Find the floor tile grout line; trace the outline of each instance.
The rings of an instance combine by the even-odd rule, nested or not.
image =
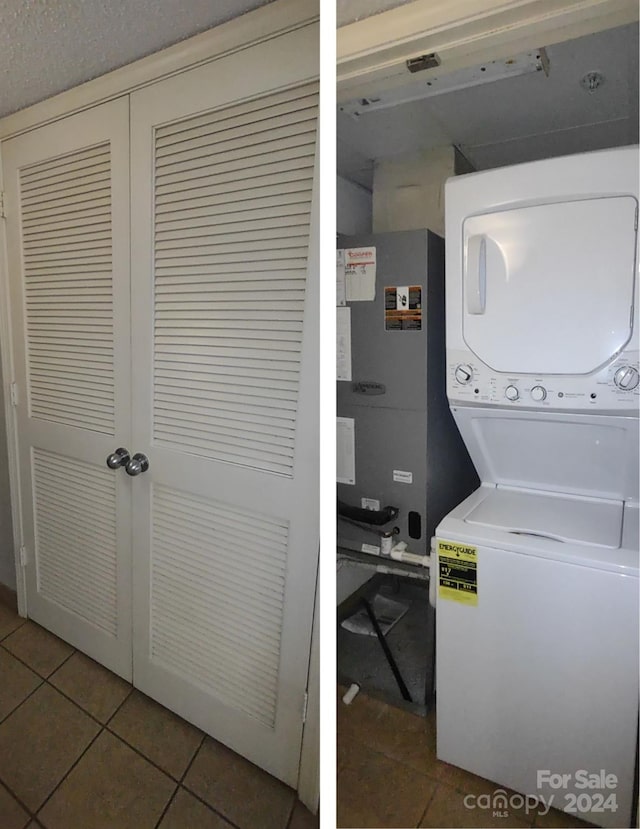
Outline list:
[[[96,723],[102,728],[109,730],[107,727],[107,723],[102,721],[92,713],[86,709],[65,691],[52,683],[50,680],[53,676],[53,673],[49,679],[44,680],[45,683],[71,703],[84,714]],[[109,718],[107,722],[111,720],[113,716],[117,713],[133,691],[133,687],[131,687],[124,699],[119,703],[117,707]]]
[[[14,798],[27,812],[31,818],[36,818],[38,813],[45,805],[95,741],[104,729],[104,725],[85,711],[79,705],[57,689],[49,680],[78,650],[74,649],[47,677],[42,677],[33,667],[29,665],[7,648],[0,644],[4,650],[41,680],[39,684],[8,714],[0,721],[1,725],[20,708],[41,688],[46,685],[59,693],[83,713],[87,714],[91,719],[99,725],[99,729],[95,736],[89,743],[42,804],[34,811],[29,808],[3,780],[0,781]]]
[[[423,812],[416,825],[419,829],[420,825],[424,820],[429,809],[435,797],[437,791],[439,787],[439,782],[434,787],[432,792],[428,799],[426,806]]]
[[[43,684],[48,685],[76,707],[80,712],[84,714],[97,724],[100,728],[123,743],[160,772],[179,785],[198,752],[206,736],[204,733],[201,741],[194,753],[182,777],[178,778],[160,766],[152,759],[145,755],[142,751],[113,729],[110,724],[130,697],[137,690],[131,685],[127,694],[110,716],[106,722],[102,722],[66,693],[47,680],[44,680],[39,687]]]
[[[203,732],[203,737],[199,746],[185,770],[180,782],[180,788],[184,789],[187,793],[191,795],[210,810],[223,819],[228,825],[234,829],[243,829],[223,813],[211,805],[195,792],[187,786],[184,782],[188,773],[201,750],[208,736],[215,741],[215,738],[211,737]]]
[[[25,703],[29,699],[42,687],[42,685],[46,684],[46,680],[36,674],[41,681],[38,684],[33,690],[29,692],[25,698],[19,703],[9,712],[3,717],[0,717],[0,726]]]
[[[186,785],[181,785],[180,788],[183,788],[185,791],[196,799],[219,817],[220,817],[233,829],[247,829],[240,826],[213,806],[212,806],[193,790]]]
[[[63,784],[66,779],[103,732],[107,732],[120,741],[144,760],[176,784],[174,791],[163,813],[162,818],[180,787],[180,781],[142,753],[139,749],[129,743],[118,734],[108,727],[108,723],[110,723],[135,690],[132,685],[126,696],[114,711],[105,724],[88,712],[74,700],[47,680],[43,680],[39,687],[46,684],[59,693],[100,727],[94,738],[93,738],[46,799],[35,812],[27,809],[29,816],[35,817]],[[203,734],[199,744],[181,778],[183,779],[207,736]],[[15,794],[9,788],[10,794]]]
[[[180,778],[177,782],[177,784],[171,797],[164,808],[155,825],[155,829],[159,827],[175,798],[177,793],[182,787],[182,782],[184,779],[201,748],[205,739],[204,733],[201,739]]]
[[[0,780],[0,784],[21,807],[25,811],[31,820],[34,816],[33,812],[27,807],[27,806],[15,793],[5,781]]]
[[[200,743],[186,767],[178,784],[177,788],[172,797],[171,802],[175,799],[177,792],[181,789],[197,800],[209,810],[219,817],[232,829],[243,829],[223,813],[214,807],[193,791],[184,784],[187,775],[206,740],[208,735],[204,732]],[[170,802],[155,828],[158,829],[159,825],[170,805]]]
[[[136,689],[133,687],[132,683],[128,682],[129,690],[124,698],[109,717],[105,720],[104,727],[111,733],[113,733],[109,726],[109,725],[128,700],[132,695]]]
[[[165,769],[158,765],[155,761],[144,754],[142,750],[138,748],[107,725],[104,725],[104,730],[111,735],[123,743],[156,769],[166,776],[173,782],[180,785],[179,779]]]
[[[180,787],[199,800],[211,811],[220,817],[234,829],[242,829],[229,818],[217,809],[205,801],[189,789],[184,784],[187,775],[195,761],[209,735],[203,732],[203,736],[197,749],[194,753],[183,774],[180,781]],[[213,741],[216,738],[210,737]]]
[[[66,656],[63,660],[45,679],[48,681],[50,677],[51,677],[59,670],[78,652],[76,648],[71,645],[68,645],[73,648],[72,652]],[[63,639],[59,641],[64,641]],[[68,642],[64,644],[69,644]]]
[[[99,726],[99,730],[45,800],[35,812],[29,809],[1,779],[0,782],[33,819],[44,807],[98,738],[104,730],[120,741],[163,774],[176,783],[176,787],[159,820],[162,820],[180,788],[182,788],[198,800],[211,811],[226,821],[231,828],[242,829],[240,827],[190,789],[183,785],[186,776],[204,743],[207,736],[204,732],[199,744],[179,779],[161,767],[110,727],[112,721],[136,689],[131,685],[127,694],[106,721],[102,722],[66,693],[51,682],[53,677],[73,655],[83,653],[75,648],[45,678],[30,665],[3,645],[1,640],[0,645],[6,652],[34,674],[41,682],[10,712],[0,722],[0,726],[45,684],[58,693]],[[295,795],[290,814],[285,826],[289,827],[295,808]],[[7,638],[23,625],[8,633]]]
[[[104,729],[105,728],[101,728],[92,739],[67,771],[47,797],[33,813],[33,816],[37,818],[38,815],[54,795],[64,783],[68,777],[98,738]]]
[[[71,654],[67,655],[60,664],[55,667],[47,676],[43,677],[33,666],[28,664],[24,659],[9,649],[4,643],[7,640],[3,640],[0,644],[0,648],[4,650],[32,672],[45,681],[48,681],[50,677],[54,674],[78,651],[74,648]]]
[[[184,784],[187,775],[191,767],[195,761],[206,740],[208,737],[215,742],[218,742],[210,735],[204,733],[200,744],[194,753],[182,776],[179,784],[180,788],[184,789],[187,793],[193,796],[209,809],[219,816],[234,829],[242,829],[223,813],[211,805],[201,797],[194,791]],[[288,827],[294,811],[298,793],[294,791],[294,798],[291,815],[284,827]]]
[[[4,641],[23,626],[28,620],[21,617],[21,623],[2,636],[0,636],[0,643],[4,642]]]
[[[201,739],[198,745],[189,761],[186,766],[178,782],[182,786],[183,782],[191,768],[196,758],[203,746],[207,736],[203,731]]]
[[[154,826],[154,829],[158,829],[161,823],[169,809],[172,803],[174,802],[176,795],[180,788],[180,784],[176,783],[173,791]]]

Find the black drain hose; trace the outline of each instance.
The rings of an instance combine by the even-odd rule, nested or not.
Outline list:
[[[381,526],[397,518],[399,511],[397,507],[386,506],[380,510],[370,510],[357,507],[347,504],[338,499],[337,504],[338,515],[359,522],[377,526]]]

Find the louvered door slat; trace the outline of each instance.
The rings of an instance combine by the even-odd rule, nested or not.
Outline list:
[[[261,175],[270,175],[277,171],[279,161],[296,171],[300,172],[311,167],[314,153],[308,146],[312,133],[270,147],[263,147],[261,155],[259,144],[255,149],[255,155],[250,158],[239,157],[235,160],[226,159],[208,168],[208,157],[185,160],[181,162],[177,160],[171,165],[167,164],[162,172],[158,171],[158,184],[163,182],[163,176],[167,176],[175,172],[188,172],[189,176],[184,177],[184,188],[172,185],[171,192],[159,194],[157,200],[158,206],[194,199],[219,196],[222,192],[239,194],[251,188],[251,180],[255,179],[255,186],[268,185],[260,180]],[[196,185],[193,184],[194,174],[198,169],[207,178]],[[295,146],[281,146],[287,144],[294,144],[295,140]],[[227,186],[232,181],[232,187]]]
[[[117,614],[116,600],[115,495],[114,479],[107,471],[76,461],[71,468],[65,458],[47,451],[36,449],[33,454],[33,475],[36,521],[38,528],[36,555],[38,570],[39,591],[43,596],[72,611],[112,635],[116,634]],[[94,525],[104,527],[105,533],[100,535],[88,533],[86,528]]]
[[[305,260],[299,259],[293,259],[283,262],[266,260],[261,264],[260,272],[256,273],[255,267],[250,261],[212,265],[181,265],[177,267],[167,266],[156,266],[156,274],[170,277],[174,277],[225,274],[251,274],[253,278],[262,278],[269,279],[268,274],[286,273],[287,276],[291,276],[291,271],[299,272]],[[257,309],[247,309],[246,314],[250,313]]]
[[[163,202],[158,202],[156,211],[157,223],[162,224],[172,219],[171,212],[177,211],[177,219],[186,218],[195,219],[216,215],[223,218],[239,211],[247,214],[249,218],[261,210],[276,210],[283,206],[309,200],[311,196],[308,186],[308,176],[313,164],[298,161],[294,163],[289,161],[278,164],[270,163],[224,174],[217,170],[216,183],[194,195],[192,205],[184,204],[185,199],[171,199],[171,193],[167,193]],[[191,180],[184,173],[176,174],[176,181],[189,185]],[[196,197],[203,197],[199,203]]]
[[[56,217],[67,218],[71,216],[78,216],[86,210],[95,211],[104,210],[110,206],[110,193],[106,188],[98,192],[92,191],[80,194],[62,194],[57,198],[44,201],[34,200],[26,204],[22,212],[26,226],[32,227],[41,217]]]
[[[63,386],[68,384],[74,387],[79,381],[79,377],[88,391],[94,390],[101,395],[104,393],[104,385],[95,380],[90,372],[74,371],[63,370],[59,372],[59,376],[56,382],[56,387]],[[46,371],[32,369],[32,376],[37,377],[43,383],[50,383],[49,376]]]
[[[209,115],[195,116],[186,123],[180,122],[165,127],[162,138],[157,142],[161,146],[177,142],[203,130],[209,132],[213,129],[223,131],[240,127],[245,128],[277,116],[285,115],[317,106],[317,99],[314,85],[308,85],[272,94],[268,99],[259,98],[229,107],[220,112],[216,124],[212,126]]]
[[[164,147],[175,148],[185,148],[189,146],[195,146],[194,142],[206,140],[205,145],[210,144],[213,137],[220,139],[218,143],[220,147],[223,141],[232,141],[246,139],[249,126],[252,135],[265,131],[270,131],[273,118],[277,116],[280,129],[290,126],[297,127],[316,117],[317,103],[313,95],[263,110],[262,114],[253,112],[231,118],[221,118],[213,125],[209,119],[205,119],[199,124],[192,122],[192,126],[177,133],[173,133],[158,140],[157,147],[160,154]]]
[[[91,430],[113,434],[114,401],[113,378],[113,339],[110,156],[109,143],[104,144],[27,167],[20,171],[20,208],[24,231],[23,252],[28,360],[28,387],[31,410],[42,418],[66,425],[77,425],[80,419]],[[100,399],[81,382],[62,374],[60,368],[49,362],[45,381],[40,373],[32,371],[31,361],[43,357],[72,359],[79,354],[93,365],[92,375],[100,384]],[[88,227],[83,219],[85,206],[97,221]],[[58,223],[53,233],[45,217],[54,217]]]
[[[239,326],[248,331],[266,331],[273,330],[285,332],[289,331],[298,332],[302,329],[299,322],[287,320],[278,321],[266,320],[256,317],[249,320],[242,320],[238,317],[227,315],[223,318],[217,317],[213,319],[209,319],[205,311],[194,310],[188,311],[184,310],[164,311],[157,311],[157,319],[167,318],[181,323],[183,329],[188,325],[196,326],[201,322],[207,322],[209,331],[213,329],[222,329],[230,336],[238,331]]]
[[[34,180],[30,180],[25,174],[21,189],[23,194],[27,195],[31,191],[54,191],[59,185],[63,186],[68,180],[70,172],[69,164],[63,169],[49,175],[39,176]],[[74,165],[76,170],[81,170],[84,182],[91,181],[95,182],[109,179],[110,169],[109,164],[97,158],[97,163],[89,163],[85,160]]]
[[[274,719],[279,657],[279,642],[286,561],[287,529],[285,524],[232,509],[237,521],[231,527],[242,526],[242,519],[281,540],[267,558],[247,537],[242,543],[243,555],[224,567],[223,561],[230,558],[221,528],[229,526],[229,509],[225,503],[191,498],[165,487],[156,487],[154,493],[154,512],[160,517],[154,524],[154,555],[152,565],[152,610],[156,608],[151,644],[153,657],[175,670],[188,670],[216,696],[269,724]],[[254,567],[257,563],[269,578],[269,590],[260,590]],[[193,531],[194,516],[207,535]],[[173,543],[176,536],[181,539],[180,549]],[[238,653],[238,659],[229,659],[227,653]],[[190,612],[180,624],[186,606]]]
[[[163,240],[157,244],[157,251],[175,248],[179,250],[186,250],[190,247],[199,248],[202,252],[206,252],[213,246],[220,248],[224,240],[228,244],[239,244],[248,249],[250,244],[256,244],[262,240],[275,240],[279,242],[297,237],[308,237],[309,212],[298,216],[291,216],[278,222],[259,222],[231,224],[230,228],[218,223],[205,233],[203,229],[193,229],[188,233],[163,234]],[[220,242],[216,237],[221,237]]]
[[[283,389],[295,392],[296,386],[295,381],[288,378],[285,372],[270,372],[269,377],[257,377],[251,373],[251,369],[241,368],[232,371],[228,366],[216,366],[215,371],[210,373],[194,371],[192,381],[195,388],[199,387],[203,383],[209,383],[214,381],[231,383],[235,383],[239,387]],[[174,379],[181,379],[181,372],[168,363],[167,366],[159,365],[156,372],[156,376],[161,382],[164,380],[169,382]]]
[[[262,155],[262,149],[266,143],[272,150],[288,149],[300,146],[300,137],[315,131],[315,122],[317,113],[315,108],[294,112],[293,117],[273,116],[262,122],[253,125],[249,131],[245,127],[232,130],[227,130],[222,133],[214,129],[208,130],[201,130],[199,135],[168,144],[163,147],[157,144],[157,151],[156,155],[158,167],[165,169],[183,161],[191,162],[196,159],[206,163],[215,164],[217,160],[228,162],[243,156],[249,160],[256,155]]]
[[[35,185],[32,190],[22,190],[22,203],[25,207],[29,205],[49,205],[62,199],[73,199],[77,197],[84,201],[86,197],[103,196],[109,192],[110,186],[110,175],[108,161],[105,165],[105,172],[91,175],[88,171],[82,171],[81,179],[76,182],[62,181],[37,187]]]
[[[77,150],[71,155],[48,159],[46,169],[36,168],[24,169],[21,180],[27,183],[46,181],[48,177],[61,174],[66,177],[79,170],[88,168],[94,164],[103,162],[103,146],[99,144],[94,146]]]
[[[222,129],[228,124],[240,123],[237,119],[249,119],[243,122],[250,124],[265,116],[269,117],[273,113],[280,114],[305,105],[304,101],[310,96],[317,98],[317,84],[311,83],[274,92],[267,97],[257,97],[231,105],[219,111],[219,124]],[[203,115],[191,117],[187,122],[180,121],[164,126],[163,134],[169,140],[179,140],[179,136],[186,130],[198,128],[204,125],[208,128],[211,120],[208,113]]]
[[[82,213],[84,230],[90,233],[93,226],[97,225],[103,226],[104,208],[102,204],[94,204],[94,206],[63,213],[52,211],[48,218],[33,218],[29,219],[25,216],[22,224],[23,228],[23,237],[27,238],[44,233],[52,233],[57,234],[58,230],[72,228],[73,231],[78,232],[77,214]]]
[[[262,571],[253,572],[251,579],[243,577],[236,573],[231,559],[225,562],[217,558],[204,567],[199,563],[194,561],[191,556],[183,554],[180,549],[167,549],[160,542],[157,549],[162,549],[167,554],[175,555],[175,564],[185,568],[195,578],[214,587],[222,577],[248,604],[246,614],[248,619],[253,619],[276,632],[278,622],[274,620],[273,609],[278,609],[283,586],[282,578],[278,581],[267,581],[269,574]],[[192,531],[185,536],[194,547],[199,547],[205,556],[210,546],[210,536],[197,535]],[[179,529],[168,522],[163,528],[169,533]],[[258,604],[251,606],[251,600],[256,594],[261,598]]]
[[[65,230],[63,240],[67,242],[86,241],[88,237],[93,238],[111,238],[111,226],[109,221],[105,221],[105,217],[99,206],[94,207],[86,217],[87,221],[80,226],[72,214],[59,214],[66,217],[31,223],[24,226],[23,238],[28,238],[35,247],[50,244],[54,244],[59,241],[61,228]]]
[[[103,222],[81,230],[77,228],[63,237],[65,245],[78,243],[83,244],[87,243],[93,247],[97,246],[93,242],[102,241],[109,241],[111,237],[111,229],[108,223]],[[61,238],[58,230],[45,232],[38,231],[27,234],[30,239],[30,245],[34,251],[39,248],[59,247]]]
[[[299,208],[293,211],[285,207],[279,210],[270,210],[257,215],[253,213],[246,217],[247,221],[239,221],[237,217],[224,215],[213,221],[195,222],[183,227],[171,228],[163,227],[163,240],[186,240],[197,239],[197,245],[213,237],[230,232],[235,234],[293,227],[308,225],[310,210],[310,203],[308,203],[308,210],[304,210]]]

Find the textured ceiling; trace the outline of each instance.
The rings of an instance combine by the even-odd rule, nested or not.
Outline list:
[[[270,0],[0,0],[0,118],[105,73],[266,4]]]
[[[404,5],[412,0],[336,0],[336,18],[337,26],[341,27],[353,22],[367,18],[384,11],[403,5]]]
[[[476,169],[484,169],[548,157],[629,144],[638,143],[638,28],[636,23],[547,47],[551,68],[549,78],[541,72],[502,80],[364,114],[356,119],[343,113],[338,113],[338,170],[341,175],[370,188],[374,161],[446,145],[457,145]],[[580,87],[580,79],[593,69],[603,74],[605,83],[592,95]]]

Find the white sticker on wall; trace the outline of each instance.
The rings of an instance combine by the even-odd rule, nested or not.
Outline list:
[[[350,248],[344,250],[344,260],[346,291],[346,301],[350,302],[357,301],[375,301],[376,265],[376,247]]]
[[[352,485],[355,484],[355,422],[353,418],[337,417],[336,422],[336,441],[337,459],[336,470],[338,483],[348,484]]]
[[[399,482],[409,484],[413,484],[413,476],[412,472],[406,471],[397,470],[393,470],[393,482]]]
[[[336,379],[339,381],[352,381],[351,343],[351,307],[337,307],[336,310]]]
[[[336,270],[336,306],[346,306],[346,293],[345,270],[345,252],[342,248],[337,250]]]

